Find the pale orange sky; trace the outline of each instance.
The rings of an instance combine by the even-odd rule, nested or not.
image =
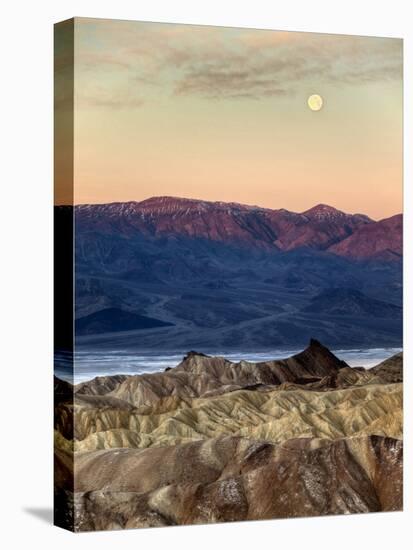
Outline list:
[[[300,211],[322,202],[349,212],[363,212],[377,219],[401,212],[402,205],[402,40],[374,38],[102,20],[75,19],[75,53],[74,194],[76,203],[89,203],[140,200],[157,194],[237,202]],[[324,98],[323,110],[314,113],[307,107],[307,97],[314,92]]]

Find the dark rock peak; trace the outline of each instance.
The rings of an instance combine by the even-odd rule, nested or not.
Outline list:
[[[320,348],[327,349],[316,339],[311,338],[309,344],[309,348]]]
[[[337,371],[342,368],[348,368],[349,366],[346,362],[339,359],[326,347],[321,344],[318,340],[311,338],[308,347],[303,351],[286,360],[289,361],[294,361],[299,363],[305,367],[310,372],[320,374],[324,369],[324,375],[329,371],[327,370]]]
[[[183,358],[184,362],[187,359],[194,357],[209,357],[209,356],[203,353],[191,350],[192,351],[187,352]]]

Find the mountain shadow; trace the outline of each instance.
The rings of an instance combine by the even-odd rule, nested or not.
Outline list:
[[[365,294],[358,290],[350,288],[331,288],[323,291],[317,295],[311,300],[310,304],[303,309],[303,312],[335,315],[364,316],[371,316],[383,318],[400,318],[402,314],[402,308],[394,304],[384,301],[371,298]]]
[[[153,318],[140,315],[127,311],[116,308],[107,308],[77,319],[75,323],[75,327],[76,335],[80,336],[85,335],[98,334],[110,332],[119,332],[133,330],[137,330],[169,326],[172,326],[172,323],[166,322]]]

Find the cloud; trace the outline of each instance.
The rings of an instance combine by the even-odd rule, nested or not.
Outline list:
[[[258,98],[273,95],[294,94],[303,82],[307,81],[343,85],[350,85],[393,80],[402,78],[402,58],[400,41],[385,39],[316,35],[296,33],[281,33],[281,38],[274,32],[274,38],[270,39],[271,33],[263,32],[267,39],[253,40],[249,37],[240,43],[239,48],[241,52],[235,57],[228,51],[226,57],[221,50],[218,56],[214,56],[212,51],[208,60],[200,62],[194,56],[189,66],[185,66],[175,84],[174,92],[178,95],[193,94],[211,98],[231,98],[235,95]],[[293,35],[289,40],[285,34]],[[255,31],[258,36],[261,31]]]
[[[102,70],[108,70],[108,68],[123,68],[127,70],[131,69],[131,64],[126,57],[124,60],[121,56],[117,55],[113,52],[108,53],[104,52],[90,52],[86,51],[81,53],[79,51],[80,57],[79,61],[82,63],[82,70],[94,70],[98,68]],[[78,60],[78,56],[76,56],[76,63]]]
[[[87,106],[92,107],[96,107],[112,109],[131,109],[138,108],[142,107],[145,103],[144,99],[138,98],[126,98],[122,95],[109,97],[111,96],[102,97],[96,96],[80,95],[76,104],[78,106],[83,107]]]
[[[94,99],[89,92],[86,104],[114,108],[141,106],[144,97],[149,99],[154,85],[163,94],[171,96],[194,96],[209,99],[256,99],[293,94],[306,82],[343,86],[402,79],[402,41],[397,39],[256,30],[118,21],[81,20],[80,43],[77,50],[78,73],[85,79],[91,79],[93,75],[105,82],[107,96],[100,94]],[[141,98],[134,98],[129,91],[138,85]]]
[[[275,78],[272,78],[265,73],[259,74],[255,71],[246,70],[240,71],[220,67],[219,69],[198,69],[187,73],[177,82],[174,93],[180,95],[198,94],[210,98],[255,98],[279,95],[285,95],[287,92],[282,83]]]
[[[76,91],[75,98],[75,106],[82,108],[89,107],[104,108],[113,110],[134,109],[142,107],[145,103],[144,99],[136,93],[134,88],[130,86],[126,89],[122,87],[115,89],[108,87],[106,88],[93,84],[84,87],[80,86],[75,87]]]

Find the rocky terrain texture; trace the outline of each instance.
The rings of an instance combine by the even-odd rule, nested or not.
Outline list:
[[[76,531],[156,526],[396,510],[402,510],[402,417],[403,377],[402,354],[395,355],[372,369],[350,368],[314,339],[303,352],[285,359],[258,363],[234,362],[190,351],[175,368],[159,373],[131,376],[100,377],[74,386],[56,379],[55,422],[56,500],[61,524]]]

